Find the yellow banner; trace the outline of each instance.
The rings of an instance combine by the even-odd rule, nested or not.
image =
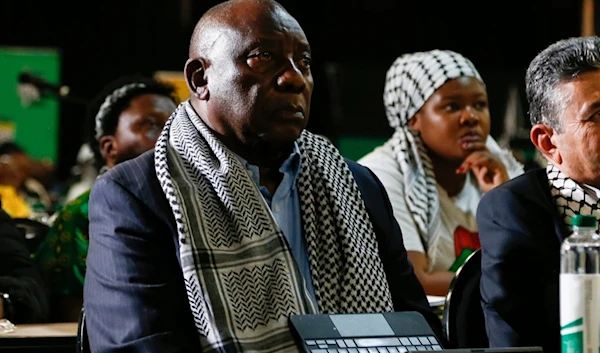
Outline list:
[[[182,102],[188,99],[190,95],[184,76],[182,72],[172,71],[158,71],[154,73],[154,78],[159,81],[165,82],[174,86],[176,90],[176,93],[180,101]]]

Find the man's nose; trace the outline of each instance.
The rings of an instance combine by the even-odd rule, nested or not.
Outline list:
[[[302,71],[299,69],[292,59],[290,59],[284,70],[278,77],[277,82],[278,86],[285,90],[289,90],[293,92],[298,93],[302,92],[306,87],[306,78]]]

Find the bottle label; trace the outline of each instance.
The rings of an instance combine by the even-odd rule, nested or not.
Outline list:
[[[560,315],[561,339],[562,353],[598,353],[600,349],[600,274],[560,274]]]

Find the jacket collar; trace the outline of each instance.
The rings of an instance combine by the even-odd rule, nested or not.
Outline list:
[[[527,178],[527,183],[520,184],[515,191],[539,206],[541,208],[545,210],[548,215],[551,215],[553,224],[557,235],[558,235],[558,241],[562,242],[570,233],[556,209],[550,191],[549,181],[546,172],[545,168],[537,168],[527,172],[524,176]]]

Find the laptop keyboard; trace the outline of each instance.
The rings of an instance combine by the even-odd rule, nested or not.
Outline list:
[[[403,353],[409,351],[428,351],[443,350],[436,338],[432,336],[413,336],[411,337],[393,337],[371,338],[355,338],[333,339],[305,340],[304,342],[309,352],[314,353]]]

